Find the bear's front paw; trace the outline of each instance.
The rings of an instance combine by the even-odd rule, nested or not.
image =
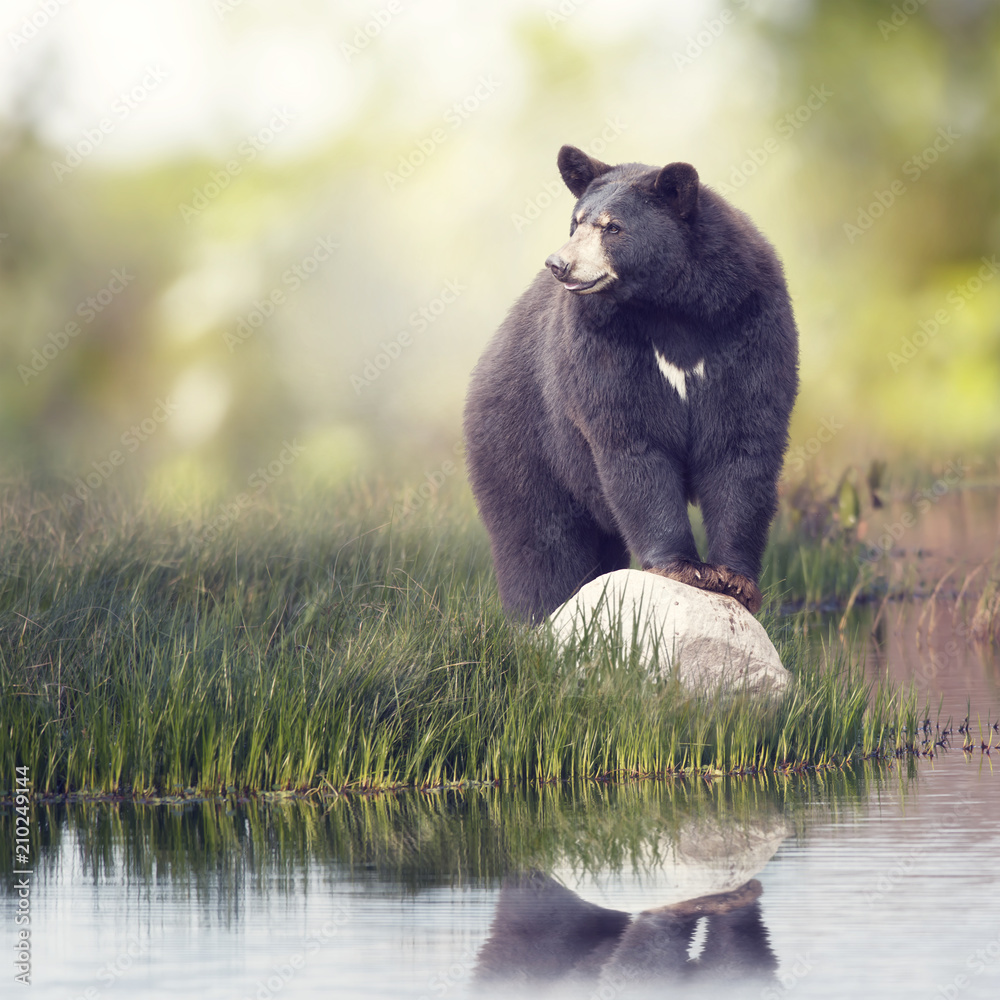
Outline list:
[[[718,573],[721,585],[719,591],[733,597],[742,603],[751,614],[756,615],[762,606],[762,596],[756,581],[740,573],[730,570],[724,566],[718,566]]]
[[[717,567],[701,562],[680,558],[658,567],[648,567],[649,571],[697,588],[718,592],[726,592],[723,588],[723,582]]]
[[[757,585],[751,578],[731,570],[724,566],[717,566],[685,559],[677,559],[660,567],[648,567],[650,571],[693,587],[727,595],[737,600],[752,614],[756,615],[762,605],[762,596]]]

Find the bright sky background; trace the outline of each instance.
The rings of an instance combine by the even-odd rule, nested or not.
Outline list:
[[[745,0],[723,5],[697,0],[667,4],[644,0],[619,5],[593,4],[583,0],[510,0],[499,10],[455,0],[392,0],[393,14],[388,1],[258,0],[176,0],[154,4],[123,0],[4,0],[0,17],[0,115],[10,115],[18,102],[40,106],[43,137],[58,145],[74,142],[112,112],[120,95],[139,86],[154,66],[165,79],[122,119],[95,155],[133,161],[195,151],[224,154],[236,136],[258,130],[279,106],[293,110],[296,127],[271,154],[287,156],[326,140],[351,121],[366,92],[379,84],[372,48],[401,62],[414,81],[413,92],[390,110],[404,122],[409,118],[407,104],[445,106],[483,71],[500,74],[512,61],[508,36],[495,25],[522,12],[553,13],[562,26],[604,40],[629,37],[637,31],[658,31],[681,39],[725,8],[739,18]],[[736,69],[724,36],[700,59],[687,111],[692,117],[715,100],[717,86]],[[363,50],[350,56],[343,50],[379,11],[387,22]],[[45,94],[36,89],[58,69]],[[517,86],[513,73],[506,73],[508,88]],[[758,88],[767,67],[757,67]]]

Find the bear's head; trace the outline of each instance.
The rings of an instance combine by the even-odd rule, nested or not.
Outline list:
[[[561,147],[557,162],[564,182],[577,199],[571,222],[569,241],[547,258],[545,264],[567,291],[577,295],[605,293],[618,300],[647,296],[650,290],[673,285],[684,270],[689,233],[699,211],[699,178],[694,166],[677,161],[658,170],[639,164],[608,165],[571,146]]]

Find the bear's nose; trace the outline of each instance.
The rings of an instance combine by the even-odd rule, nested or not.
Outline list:
[[[569,275],[571,265],[555,252],[546,259],[545,264],[551,271],[557,280],[562,281]]]

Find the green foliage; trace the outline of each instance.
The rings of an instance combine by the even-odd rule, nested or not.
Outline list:
[[[57,180],[52,165],[64,157],[62,88],[73,84],[76,61],[12,62],[10,87],[22,96],[0,118],[0,436],[7,461],[86,477],[166,395],[184,403],[183,414],[129,458],[129,470],[165,469],[177,457],[238,482],[286,438],[319,430],[354,443],[330,463],[338,468],[357,453],[410,457],[455,437],[468,371],[514,298],[563,238],[573,201],[555,171],[555,152],[564,141],[586,146],[608,162],[687,160],[761,226],[785,262],[800,330],[802,387],[791,430],[793,450],[810,442],[824,425],[838,428],[808,460],[827,469],[881,454],[992,453],[1000,440],[997,252],[1000,155],[1000,5],[985,3],[899,5],[877,0],[742,5],[719,37],[691,60],[689,26],[673,4],[601,12],[599,5],[467,6],[453,26],[471,59],[419,89],[442,39],[436,21],[419,13],[393,26],[396,44],[373,43],[349,70],[364,69],[322,138],[287,145],[284,136],[250,160],[239,152],[257,84],[230,73],[255,64],[241,49],[251,35],[191,39],[194,46],[223,44],[227,61],[208,67],[204,99],[244,95],[241,113],[221,118],[208,155],[169,145],[160,161],[123,161],[109,147]],[[304,27],[310,46],[329,45],[329,65],[343,62],[342,41],[358,31],[347,5],[277,5],[269,16],[275,37],[294,38]],[[282,276],[327,236],[341,244],[337,254],[292,295]],[[449,107],[469,94],[479,72],[497,77],[497,92],[456,129],[442,124]],[[118,268],[136,276],[100,313],[84,323],[79,311]],[[411,322],[450,279],[467,287],[459,301],[425,328]],[[276,291],[289,293],[279,309],[237,342],[256,306]],[[405,330],[414,340],[384,372],[373,361]],[[399,188],[385,180],[408,155],[421,161]],[[424,161],[419,143],[442,126],[447,137]],[[830,95],[810,109],[814,87]],[[941,131],[958,137],[935,149]]]
[[[894,748],[914,698],[865,681],[858,666],[840,656],[811,654],[800,631],[772,617],[765,622],[798,682],[772,703],[745,693],[693,698],[671,680],[650,680],[636,661],[622,663],[612,643],[596,638],[582,651],[557,652],[545,636],[507,623],[498,605],[483,531],[467,509],[438,509],[435,522],[372,523],[372,509],[385,509],[388,498],[359,489],[322,503],[314,496],[284,508],[253,509],[222,526],[175,518],[169,511],[107,499],[64,509],[19,487],[3,499],[0,553],[6,572],[0,586],[0,773],[28,763],[37,790],[135,794],[315,789],[333,791],[483,782],[507,786],[569,779],[691,773],[751,773],[803,765],[826,765]]]

